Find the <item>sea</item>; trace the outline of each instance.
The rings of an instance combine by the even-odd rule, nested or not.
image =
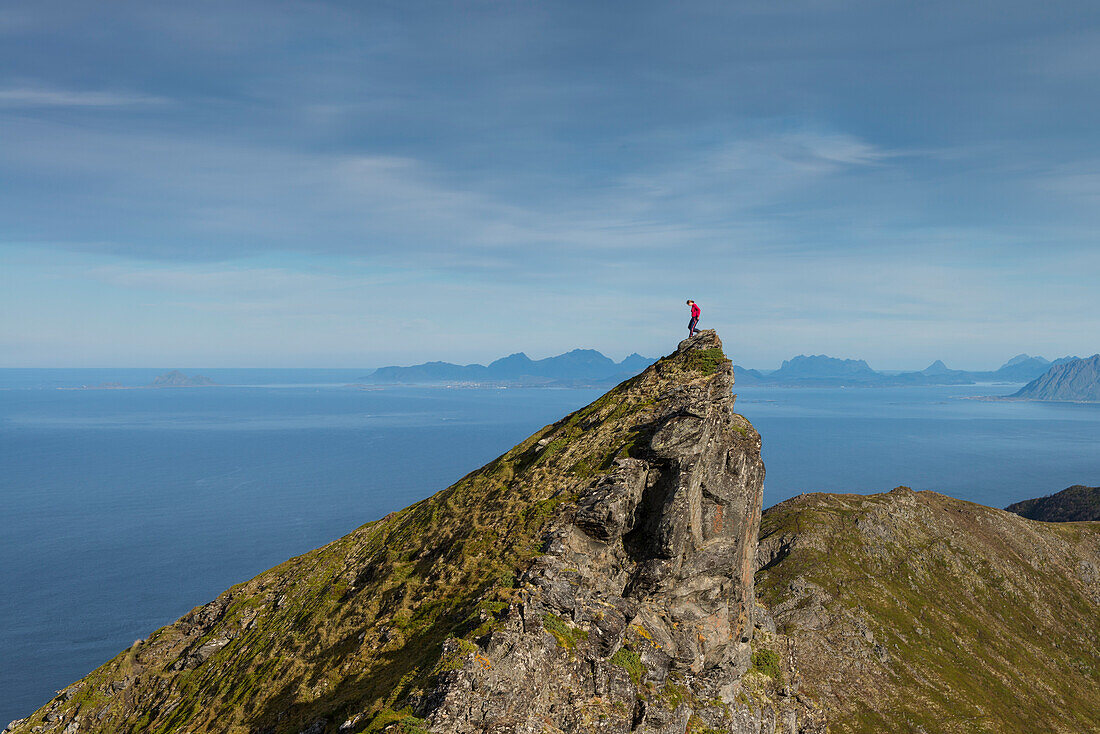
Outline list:
[[[106,383],[145,385],[164,370],[3,369],[0,380],[0,725],[29,713],[121,650],[234,584],[435,492],[497,456],[536,430],[599,396],[598,389],[427,387],[374,387],[361,384],[364,371],[184,369],[210,377],[220,386],[149,389],[82,389]],[[1100,405],[986,401],[967,398],[1009,394],[1019,385],[990,384],[951,387],[797,388],[737,386],[737,407],[761,432],[766,470],[765,507],[804,492],[881,492],[903,484],[997,507],[1078,484],[1100,485]]]

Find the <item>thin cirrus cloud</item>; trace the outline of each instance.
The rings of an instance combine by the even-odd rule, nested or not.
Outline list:
[[[163,97],[148,95],[131,94],[108,91],[83,91],[63,89],[35,88],[8,88],[0,90],[0,108],[40,108],[51,107],[102,108],[130,108],[168,104],[169,100]]]
[[[612,172],[579,188],[564,179],[551,182],[543,196],[513,197],[475,180],[461,179],[428,162],[405,156],[299,152],[159,135],[122,135],[55,124],[47,140],[39,137],[42,125],[12,126],[12,139],[20,143],[0,152],[11,168],[87,175],[65,192],[72,203],[68,217],[50,220],[42,211],[46,203],[33,192],[12,191],[0,206],[10,223],[27,222],[25,240],[34,234],[84,249],[168,259],[225,259],[273,249],[355,254],[393,263],[415,256],[443,257],[442,263],[475,268],[514,261],[516,268],[570,252],[590,263],[628,247],[643,252],[695,242],[700,247],[749,230],[757,210],[783,205],[797,213],[814,188],[844,174],[869,172],[893,154],[852,136],[804,131],[762,134],[709,146],[625,173]],[[124,201],[128,219],[120,223],[114,211]]]
[[[330,274],[306,273],[285,268],[140,268],[105,265],[89,268],[83,273],[84,277],[114,287],[147,291],[204,294],[224,296],[225,294],[286,293],[293,291],[332,290],[349,287],[362,287],[369,284],[361,280]]]

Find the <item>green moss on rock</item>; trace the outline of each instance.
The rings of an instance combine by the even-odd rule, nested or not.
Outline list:
[[[547,613],[542,618],[544,628],[555,638],[559,647],[566,649],[574,649],[578,643],[588,640],[588,631],[575,627],[559,616]]]
[[[414,716],[409,707],[397,712],[387,708],[377,713],[371,720],[366,728],[362,730],[363,734],[372,734],[376,732],[387,732],[391,734],[428,734],[427,722]]]
[[[685,359],[685,369],[707,375],[713,374],[726,367],[731,363],[720,348],[709,348],[709,349],[695,350],[688,353]]]
[[[778,679],[782,676],[781,665],[781,661],[778,653],[773,650],[763,648],[753,649],[751,656],[751,665],[754,670],[770,678]]]
[[[622,646],[611,657],[609,661],[610,663],[623,669],[629,676],[635,685],[640,685],[645,672],[645,668],[638,653],[626,646]]]

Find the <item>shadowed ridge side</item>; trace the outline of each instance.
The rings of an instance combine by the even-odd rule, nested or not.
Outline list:
[[[747,664],[752,627],[752,567],[763,480],[759,436],[747,421],[733,412],[732,368],[714,331],[704,331],[680,343],[677,350],[588,405],[544,429],[442,492],[244,582],[135,645],[60,694],[14,731],[171,732],[323,732],[429,728],[434,731],[521,730],[547,720],[563,731],[580,729],[591,716],[623,717],[636,731],[655,731],[680,715],[714,722],[732,722],[731,705],[748,718],[763,716],[763,701],[751,713],[735,680]],[[552,682],[543,698],[516,696],[533,674]],[[693,704],[656,700],[653,688],[681,686]],[[463,694],[464,681],[483,687],[477,701]]]
[[[1083,485],[1075,485],[1058,492],[1044,497],[1028,499],[1008,505],[1005,510],[1032,520],[1048,522],[1100,521],[1100,487],[1091,487]]]

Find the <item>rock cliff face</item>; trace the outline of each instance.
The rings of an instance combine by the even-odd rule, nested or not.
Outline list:
[[[638,396],[625,404],[639,406],[653,399],[656,410],[629,429],[631,451],[616,454],[612,470],[579,494],[575,509],[550,526],[544,552],[523,575],[523,612],[490,635],[480,657],[461,667],[435,691],[428,718],[434,728],[452,732],[579,730],[659,732],[684,732],[691,726],[720,731],[772,731],[779,710],[739,706],[740,678],[751,666],[754,557],[764,477],[759,438],[748,422],[733,412],[732,376],[712,334],[705,333],[680,345],[690,360],[714,360],[705,377],[669,382],[662,372],[682,368],[665,363],[630,387]],[[603,419],[595,413],[579,420],[578,429]],[[584,449],[573,440],[571,450]]]
[[[733,410],[732,369],[713,330],[683,341],[677,350],[590,405],[560,420],[443,492],[241,584],[125,651],[13,727],[15,732],[309,732],[699,732],[821,731],[813,705],[798,694],[797,677],[775,647],[774,629],[755,607],[753,583],[764,474],[758,433]]]

